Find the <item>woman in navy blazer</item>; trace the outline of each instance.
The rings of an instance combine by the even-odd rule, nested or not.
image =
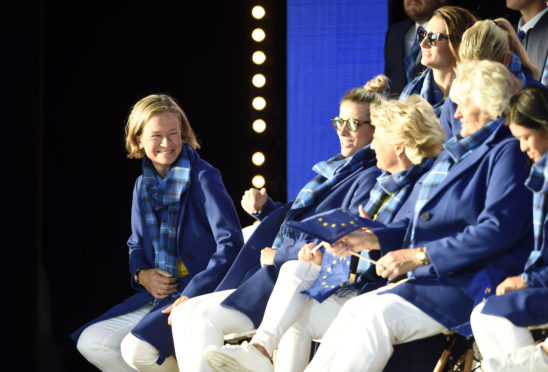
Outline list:
[[[548,89],[538,86],[532,86],[517,93],[511,100],[506,120],[512,133],[520,142],[521,148],[535,163],[525,184],[533,193],[533,215],[535,235],[535,245],[521,275],[506,278],[496,289],[496,295],[489,298],[474,309],[471,318],[471,323],[474,337],[483,358],[482,367],[486,372],[503,372],[507,371],[524,372],[535,372],[548,371],[548,338],[537,346],[527,326],[548,323],[548,248],[546,247],[548,228],[547,212],[548,182]]]
[[[298,252],[306,243],[317,242],[316,238],[292,229],[285,230],[283,221],[289,219],[301,220],[315,214],[342,207],[357,213],[358,206],[367,202],[369,193],[381,171],[375,166],[376,161],[374,152],[369,148],[374,128],[370,125],[369,103],[381,101],[382,96],[375,92],[385,92],[388,82],[381,77],[374,79],[363,88],[355,88],[346,93],[340,104],[340,113],[332,122],[340,141],[340,153],[327,161],[320,162],[313,168],[319,174],[302,189],[294,202],[284,205],[274,203],[266,196],[266,192],[257,190],[248,192],[242,205],[250,213],[261,211],[254,216],[263,219],[247,243],[253,242],[242,249],[242,255],[249,254],[253,262],[237,259],[226,278],[216,292],[187,301],[174,309],[172,315],[172,328],[176,352],[180,368],[198,372],[211,370],[203,359],[204,349],[211,344],[222,345],[224,334],[256,328],[261,321],[269,297],[277,277],[279,267],[288,260],[296,260]],[[316,196],[303,209],[299,207],[310,191]],[[270,232],[265,239],[256,235]],[[274,257],[272,250],[268,247],[276,247]],[[331,172],[326,172],[325,166],[331,168]],[[318,185],[327,185],[318,190]],[[279,230],[276,234],[271,234],[273,230]]]
[[[518,143],[503,125],[501,116],[511,96],[521,86],[502,64],[488,61],[473,62],[457,66],[455,80],[451,89],[451,96],[459,105],[456,115],[462,118],[463,124],[461,135],[444,144],[445,148],[430,171],[418,183],[419,190],[412,216],[373,231],[352,233],[328,249],[337,254],[348,255],[348,250],[380,249],[382,256],[376,263],[377,274],[393,282],[407,273],[407,281],[353,298],[345,304],[325,334],[321,344],[307,371],[324,371],[336,369],[342,371],[382,371],[393,351],[393,345],[427,337],[440,333],[445,329],[460,329],[469,322],[469,317],[476,301],[480,301],[490,286],[490,280],[495,284],[504,276],[518,272],[526,257],[531,237],[531,212],[527,206],[532,198],[523,185],[527,172],[524,166],[526,159],[520,151]]]
[[[163,309],[181,296],[186,299],[212,292],[228,270],[243,243],[240,224],[232,201],[224,187],[219,171],[201,159],[195,151],[199,146],[185,114],[173,99],[166,95],[150,95],[137,102],[130,114],[126,128],[126,146],[129,158],[143,158],[143,174],[137,180],[134,188],[131,219],[132,234],[128,242],[131,286],[138,292],[71,334],[79,350],[90,362],[103,371],[177,371],[170,328],[167,324],[167,315],[161,314]]]

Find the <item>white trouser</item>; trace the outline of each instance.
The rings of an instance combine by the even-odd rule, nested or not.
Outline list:
[[[156,362],[159,356],[159,353],[157,349],[149,343],[138,338],[129,332],[121,342],[121,354],[126,363],[137,370],[143,372],[177,372],[179,371],[175,357],[172,355],[166,358],[161,365],[157,364]]]
[[[482,368],[487,372],[511,371],[522,372],[535,372],[548,371],[548,355],[542,351],[541,345],[535,346],[535,342],[529,330],[525,327],[518,327],[506,318],[492,315],[482,314],[481,311],[484,307],[484,303],[480,303],[473,311],[471,317],[471,325],[476,343],[483,357]]]
[[[346,302],[324,335],[320,347],[306,370],[310,372],[331,371],[359,371],[378,372],[382,371],[392,354],[394,345],[428,337],[441,332],[446,328],[412,304],[395,294],[376,295],[380,291],[384,291],[386,286],[377,290],[353,298]]]
[[[152,308],[152,304],[147,304],[136,311],[95,323],[85,328],[79,337],[77,343],[77,348],[82,355],[91,363],[101,370],[111,372],[119,372],[136,371],[123,360],[120,349],[121,341]]]
[[[244,313],[224,307],[219,304],[234,290],[226,290],[195,297],[182,303],[173,310],[172,317],[172,330],[176,354],[180,372],[208,372],[212,371],[203,358],[204,350],[208,345],[224,345],[224,334],[254,329],[253,323]]]
[[[333,319],[344,302],[351,297],[341,298],[333,295],[321,303],[299,292],[310,287],[319,274],[320,267],[303,261],[288,261],[281,267],[279,275],[272,293],[268,302],[263,320],[251,342],[261,344],[271,356],[276,347],[278,347],[275,365],[275,370],[285,372],[302,371],[308,364],[312,339],[321,337]]]

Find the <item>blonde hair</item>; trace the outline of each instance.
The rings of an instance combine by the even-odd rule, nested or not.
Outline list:
[[[447,32],[449,47],[457,62],[459,61],[459,55],[458,53],[463,33],[476,22],[476,18],[466,9],[456,6],[444,6],[434,10],[433,16],[440,18],[445,24]]]
[[[392,144],[402,144],[405,148],[405,154],[410,161],[414,164],[419,164],[426,158],[438,156],[442,150],[442,145],[446,136],[431,105],[424,99],[418,95],[411,95],[405,101],[391,100],[387,100],[380,103],[371,105],[370,109],[370,113],[372,124],[375,128],[375,136],[380,136],[382,140]]]
[[[503,63],[507,55],[512,52],[517,55],[521,62],[522,66],[530,70],[534,77],[538,79],[540,74],[535,62],[528,56],[525,49],[519,40],[515,31],[510,23],[505,18],[498,18],[494,20],[486,20],[478,21],[463,34],[462,41],[459,50],[460,57],[469,60],[482,60],[484,59]]]
[[[501,63],[487,60],[481,60],[479,61],[470,61],[458,64],[455,71],[456,75],[451,87],[450,92],[451,99],[457,103],[462,103],[466,98],[470,98],[475,105],[488,114],[492,119],[502,115],[512,95],[518,91],[522,86],[522,82],[517,78]]]
[[[341,104],[344,101],[349,101],[360,104],[364,104],[379,103],[383,100],[383,96],[389,89],[389,80],[387,76],[383,75],[377,75],[369,81],[362,87],[354,88],[345,93],[345,94],[341,100]]]
[[[143,158],[145,154],[144,150],[139,148],[138,137],[141,136],[146,124],[153,115],[168,113],[174,114],[178,117],[181,127],[181,136],[183,143],[189,144],[194,149],[200,148],[195,135],[184,112],[171,96],[163,94],[153,94],[141,99],[133,106],[129,115],[125,129],[125,145],[128,153],[127,157],[139,159]]]

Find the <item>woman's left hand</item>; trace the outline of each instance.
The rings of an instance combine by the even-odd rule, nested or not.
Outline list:
[[[496,291],[496,295],[502,295],[511,292],[527,288],[528,286],[526,280],[519,276],[507,277],[502,283],[497,286]]]
[[[176,300],[168,307],[161,312],[164,314],[170,314],[168,318],[168,323],[171,327],[172,313],[173,309],[182,303],[188,300],[189,298],[186,296],[181,296]]]
[[[262,268],[266,265],[274,265],[274,258],[276,251],[276,250],[269,247],[265,247],[265,248],[261,250],[260,260],[261,266]]]
[[[416,249],[399,249],[401,250],[392,251],[384,255],[377,261],[376,270],[377,275],[392,280],[422,265],[422,262],[417,257]]]

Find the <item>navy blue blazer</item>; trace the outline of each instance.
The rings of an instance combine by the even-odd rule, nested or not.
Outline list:
[[[178,296],[194,297],[211,292],[215,289],[230,267],[243,244],[241,228],[234,205],[223,184],[219,171],[197,156],[191,162],[191,183],[186,196],[182,198],[178,224],[177,241],[178,256],[189,271],[188,275],[177,279],[179,286]],[[154,249],[146,227],[143,210],[139,198],[142,182],[142,175],[137,180],[134,188],[131,220],[133,233],[128,241],[131,286],[138,292],[123,302],[115,306],[102,315],[83,326],[70,336],[76,341],[83,330],[89,325],[134,311],[155,299],[143,286],[135,284],[133,277],[137,269],[154,268]],[[174,300],[169,296],[167,299],[158,301],[153,309],[131,332],[150,343],[160,351],[159,364],[166,357],[173,353],[173,346],[171,330],[167,323],[167,316],[160,312]]]
[[[435,190],[430,199],[421,209],[415,232],[416,246],[425,246],[431,261],[430,265],[416,268],[413,278],[385,292],[396,293],[416,306],[449,329],[463,326],[469,330],[469,317],[475,303],[470,287],[479,271],[488,270],[494,281],[491,290],[506,276],[515,275],[521,271],[532,245],[533,237],[532,231],[531,194],[523,185],[529,171],[525,166],[526,156],[520,152],[518,141],[512,137],[507,127],[502,126],[460,162],[454,165],[447,176]],[[385,228],[374,229],[380,243],[382,254],[402,247],[410,219],[393,222]],[[420,179],[416,187],[423,183]]]
[[[297,259],[297,253],[303,245],[309,242],[318,242],[315,238],[302,233],[292,238],[284,238],[281,247],[277,249],[273,266],[260,267],[259,258],[260,253],[255,250],[252,259],[255,263],[254,272],[251,276],[247,275],[238,285],[237,289],[223,301],[221,305],[241,312],[248,316],[253,322],[255,327],[258,327],[262,320],[267,303],[275,283],[279,269],[284,262]],[[301,220],[314,214],[327,211],[336,208],[345,208],[357,212],[359,205],[367,202],[370,190],[374,186],[376,179],[380,174],[380,170],[375,166],[376,160],[373,151],[366,165],[355,171],[333,186],[330,190],[319,196],[315,204],[309,207],[296,218]],[[258,250],[271,245],[283,219],[286,214],[282,212],[276,217],[269,220],[264,219],[249,240],[266,243],[262,246],[254,246]],[[268,224],[273,226],[263,227],[271,232],[277,231],[267,239],[255,238],[256,234],[260,233],[261,225]],[[249,266],[241,263],[243,270],[235,266],[232,275],[236,276],[238,272],[250,273]],[[237,281],[231,282],[232,289]],[[289,204],[282,208],[290,208]],[[222,290],[230,287],[223,287]]]
[[[384,74],[390,78],[390,92],[396,95],[399,95],[403,89],[409,82],[407,79],[403,60],[405,55],[405,36],[409,29],[415,25],[414,21],[408,19],[394,24],[389,27],[385,35],[384,54],[385,65],[384,70]],[[416,77],[425,69],[420,63],[416,69]]]

